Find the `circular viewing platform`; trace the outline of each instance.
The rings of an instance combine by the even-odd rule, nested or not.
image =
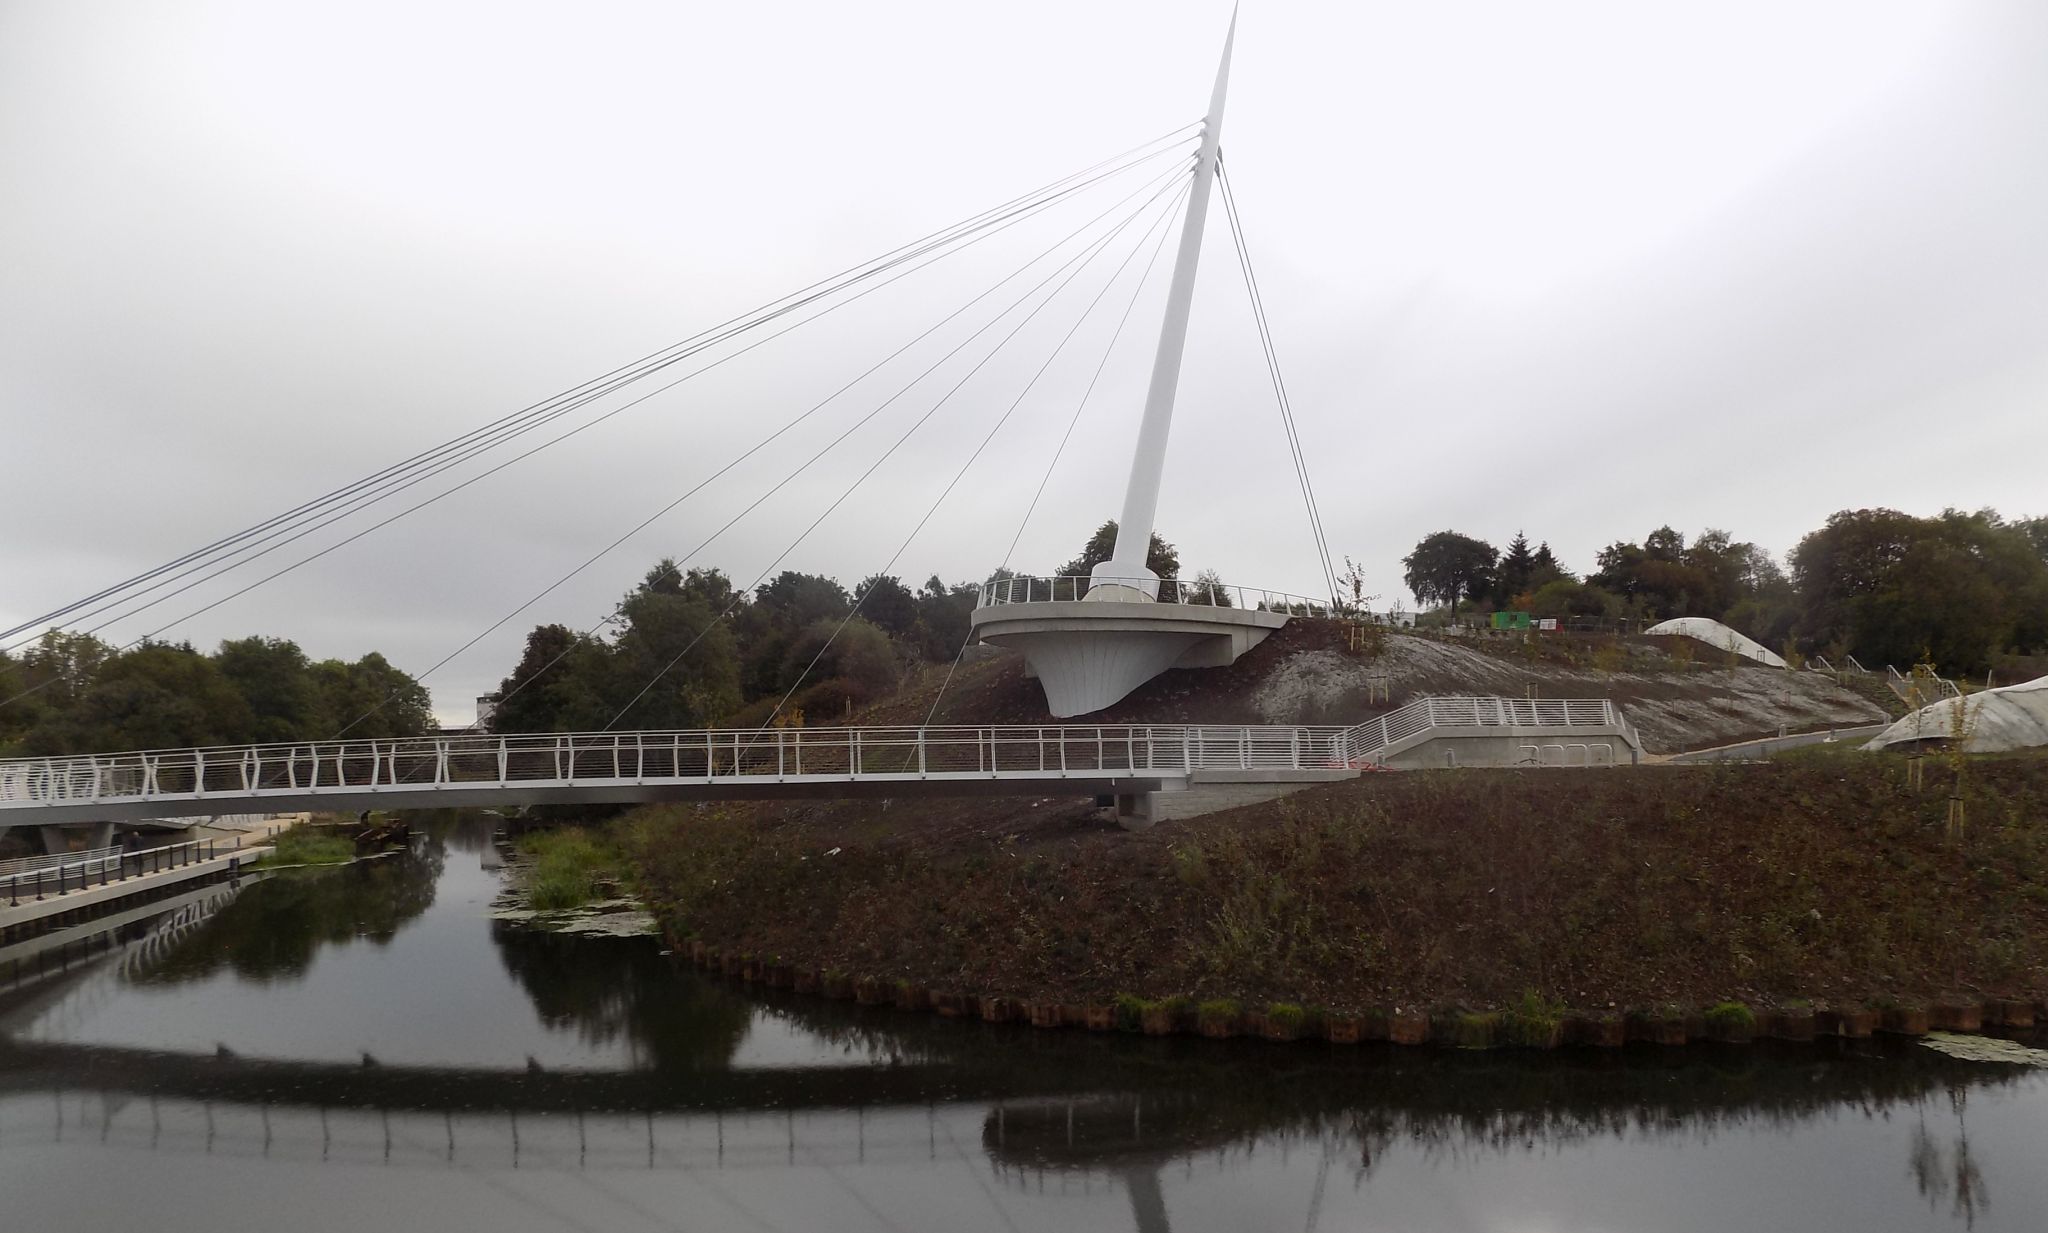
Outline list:
[[[1294,616],[1332,616],[1330,601],[1232,584],[1161,579],[1014,576],[985,582],[971,617],[971,629],[978,640],[1018,650],[1025,657],[1027,674],[1041,681],[1052,716],[1063,718],[1100,711],[1169,668],[1226,667]],[[1155,587],[1158,599],[1142,598]]]

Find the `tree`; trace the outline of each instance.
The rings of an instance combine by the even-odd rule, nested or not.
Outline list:
[[[253,636],[221,643],[213,659],[224,677],[241,694],[251,714],[248,738],[262,743],[325,738],[355,716],[332,717],[325,713],[309,661],[297,644],[283,639]]]
[[[2048,563],[2048,515],[2018,521],[2012,524],[2014,530],[2024,536],[2044,563]]]
[[[1484,594],[1493,587],[1497,552],[1489,543],[1449,530],[1433,533],[1419,542],[1413,552],[1403,559],[1405,584],[1421,604],[1448,603],[1454,618],[1460,599]]]
[[[4,651],[0,651],[0,754],[10,750],[34,724],[41,708],[31,695],[24,696],[28,686],[20,665]]]
[[[1645,537],[1643,548],[1647,558],[1654,561],[1676,562],[1681,560],[1685,547],[1685,537],[1666,524]]]
[[[1096,565],[1111,560],[1119,527],[1115,519],[1104,522],[1089,539],[1078,556],[1058,568],[1055,574],[1059,577],[1089,577]],[[1151,534],[1145,567],[1162,579],[1179,578],[1180,562],[1176,548],[1162,539],[1156,531]]]
[[[971,583],[946,586],[936,574],[927,580],[916,597],[917,613],[914,641],[923,659],[935,662],[950,662],[963,648],[970,632],[971,614],[979,596],[979,587]]]
[[[1801,609],[1800,637],[1810,645],[1841,645],[1870,663],[1910,664],[1929,654],[1944,672],[1973,673],[1984,669],[1996,651],[2048,646],[2048,571],[2025,530],[2005,523],[1994,511],[1948,511],[1928,520],[1886,508],[1837,512],[1822,528],[1803,538],[1791,555],[1793,579]]]
[[[1615,597],[1603,590],[1568,578],[1558,578],[1544,583],[1529,596],[1528,609],[1534,616],[1556,618],[1585,617],[1608,618],[1614,616],[1619,606]]]
[[[1629,600],[1636,599],[1640,584],[1640,570],[1647,558],[1642,548],[1637,543],[1617,541],[1596,553],[1596,571],[1586,579],[1590,584]]]
[[[857,589],[860,616],[894,637],[906,638],[912,633],[919,615],[916,597],[897,577],[877,574],[862,581]]]
[[[246,702],[211,659],[184,646],[146,644],[107,660],[73,706],[54,714],[29,734],[25,744],[30,753],[45,754],[142,749],[180,748],[237,743],[246,739],[252,719]]]
[[[92,635],[52,629],[46,631],[22,657],[20,673],[26,688],[36,689],[41,708],[63,710],[76,704],[95,679],[103,666],[115,657],[115,649]]]
[[[738,648],[732,628],[711,605],[683,593],[680,585],[672,592],[640,588],[629,594],[620,605],[622,628],[611,654],[611,677],[607,700],[623,726],[664,730],[708,726],[738,707],[742,699]]]
[[[379,653],[371,652],[352,663],[331,659],[312,664],[311,672],[319,697],[327,735],[345,728],[351,739],[376,739],[420,735],[435,727],[430,691],[416,679],[392,665]]]
[[[1502,607],[1514,606],[1518,599],[1532,589],[1531,582],[1536,566],[1535,558],[1524,533],[1519,530],[1498,563],[1497,592]]]
[[[537,626],[528,636],[520,662],[499,687],[499,701],[491,724],[493,731],[504,733],[593,730],[600,727],[611,717],[605,706],[612,675],[608,649],[601,641],[559,624]]]
[[[787,630],[797,629],[822,619],[842,617],[849,611],[850,601],[845,589],[832,578],[785,570],[772,581],[757,588],[754,607],[775,624]]]
[[[781,685],[783,691],[830,681],[843,683],[846,695],[857,705],[893,690],[900,678],[900,662],[887,634],[871,623],[857,617],[843,623],[824,619],[802,630],[791,643],[784,661]]]

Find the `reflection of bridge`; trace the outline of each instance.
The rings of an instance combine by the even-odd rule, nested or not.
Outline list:
[[[649,1110],[782,1110],[897,1105],[1058,1095],[1085,1090],[1089,1081],[1048,1068],[1025,1074],[1009,1066],[922,1062],[885,1066],[814,1066],[731,1069],[513,1071],[497,1068],[463,1069],[220,1056],[14,1039],[0,1042],[0,1088],[76,1087],[253,1104],[440,1111],[487,1110],[625,1112]]]

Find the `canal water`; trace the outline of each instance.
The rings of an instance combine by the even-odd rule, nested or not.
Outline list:
[[[0,983],[0,1228],[27,1230],[810,1230],[1564,1230],[2037,1231],[2048,1227],[2048,1071],[1952,1060],[1910,1042],[1530,1056],[1055,1034],[742,991],[675,966],[651,939],[569,938],[517,930],[488,917],[499,884],[482,819],[437,824],[408,854],[334,870],[274,874],[172,900],[43,966]]]

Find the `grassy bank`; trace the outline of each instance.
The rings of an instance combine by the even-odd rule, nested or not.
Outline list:
[[[1771,764],[1643,768],[1616,772],[1466,770],[1374,776],[1130,836],[1079,805],[1005,800],[643,809],[622,830],[648,902],[677,935],[784,962],[974,994],[1077,1003],[1162,1000],[1359,1014],[1398,1007],[1463,1008],[1511,1032],[1566,1006],[1602,1012],[1817,1004],[1873,1007],[1957,997],[2040,1000],[2048,986],[2048,761],[2034,757],[1973,761],[1963,787],[1970,826],[1957,838],[1946,831],[1949,769],[1931,765],[1923,790],[1909,791],[1902,760],[1845,754]]]
[[[549,911],[568,910],[609,894],[615,894],[629,872],[623,853],[605,832],[577,827],[531,832],[520,838],[517,849],[532,863],[525,874],[532,907]]]
[[[310,865],[347,863],[355,857],[355,844],[351,835],[326,828],[300,825],[283,831],[274,838],[274,851],[265,859],[265,863],[277,865]]]

